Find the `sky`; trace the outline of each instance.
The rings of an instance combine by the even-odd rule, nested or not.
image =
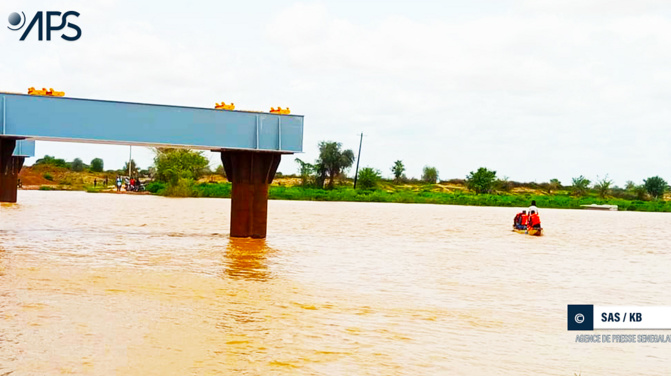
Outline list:
[[[441,179],[462,178],[479,167],[486,167],[511,180],[543,182],[557,177],[565,185],[580,174],[592,180],[608,177],[622,187],[628,179],[637,182],[656,174],[671,181],[671,105],[671,2],[654,0],[552,0],[333,1],[257,1],[3,0],[0,6],[1,23],[13,12],[78,10],[82,37],[73,43],[58,38],[40,42],[33,36],[22,42],[16,32],[0,27],[0,91],[25,92],[28,87],[52,87],[74,97],[212,108],[217,101],[234,102],[239,109],[267,111],[271,106],[291,107],[292,113],[305,115],[303,154],[284,156],[278,171],[296,173],[295,156],[312,162],[318,155],[319,141],[336,141],[357,153],[360,132],[364,133],[360,164],[378,169],[388,178],[394,161],[403,160],[407,177],[420,177],[424,165],[437,167]],[[69,160],[103,158],[107,169],[121,168],[130,154],[127,146],[37,142],[36,157],[48,154]],[[152,164],[153,154],[148,148],[133,147],[133,157],[142,169]],[[206,152],[213,168],[220,164],[218,154]]]

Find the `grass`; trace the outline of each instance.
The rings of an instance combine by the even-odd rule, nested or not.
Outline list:
[[[630,200],[615,198],[600,198],[596,196],[574,197],[565,192],[549,195],[515,193],[485,194],[477,195],[461,191],[447,192],[440,192],[432,191],[432,186],[423,186],[418,189],[400,188],[393,190],[357,190],[344,186],[329,190],[296,186],[272,186],[269,190],[269,198],[281,200],[322,201],[412,203],[481,206],[516,207],[527,207],[532,200],[536,200],[538,207],[549,208],[580,209],[581,205],[598,204],[618,205],[619,210],[657,212],[671,212],[671,202],[663,201],[652,201]],[[174,188],[178,190],[177,194],[171,194],[171,187],[159,182],[154,182],[147,185],[147,190],[158,195],[188,197],[207,197],[230,198],[231,194],[231,183],[204,183],[192,184],[187,187],[181,185]]]

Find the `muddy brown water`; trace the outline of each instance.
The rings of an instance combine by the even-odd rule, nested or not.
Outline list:
[[[75,192],[19,191],[19,204],[0,206],[0,375],[187,375],[192,374],[307,375],[619,375],[671,373],[670,344],[575,344],[575,332],[566,331],[566,304],[631,305],[671,305],[671,214],[540,209],[546,235],[538,238],[511,233],[509,227],[516,210],[509,208],[326,202],[270,201],[267,241],[228,239],[229,199],[184,199]]]

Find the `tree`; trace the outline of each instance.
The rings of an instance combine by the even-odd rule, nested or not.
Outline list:
[[[321,189],[323,189],[325,180],[326,180],[327,174],[327,170],[324,164],[322,163],[317,163],[314,165],[315,177],[315,186]]]
[[[58,167],[67,167],[67,162],[63,159],[58,159],[52,156],[46,155],[43,158],[36,160],[35,165],[50,165]]]
[[[71,170],[76,172],[80,172],[84,170],[84,166],[83,162],[80,158],[76,158],[72,161],[71,166]]]
[[[132,176],[137,175],[138,169],[138,168],[135,161],[132,158],[130,161],[130,167],[131,165],[130,171],[130,175]],[[129,169],[129,166],[127,161],[124,166],[123,171],[124,173],[128,173]]]
[[[395,182],[399,182],[405,171],[405,167],[402,161],[401,160],[397,160],[392,167],[391,170],[395,178]]]
[[[202,176],[208,167],[209,162],[202,154],[202,152],[185,149],[154,148],[155,155],[154,162],[156,169],[156,179],[176,186],[180,180],[187,181],[192,180],[196,180]]]
[[[597,181],[597,182],[594,187],[597,191],[599,195],[600,198],[605,198],[606,196],[610,191],[610,187],[612,183],[612,180],[608,179],[608,175],[607,175],[602,179]]]
[[[591,182],[590,180],[581,175],[579,177],[575,178],[572,179],[572,185],[574,193],[579,196],[583,196],[587,193],[589,185]]]
[[[635,185],[633,189],[632,190],[633,192],[636,196],[638,200],[646,200],[648,199],[647,194],[648,196],[647,191],[645,185]]]
[[[551,179],[549,183],[548,193],[552,193],[552,191],[554,191],[558,190],[562,188],[561,182],[558,179],[554,178],[556,179]]]
[[[381,171],[377,170],[370,167],[365,167],[359,172],[358,179],[358,184],[360,188],[365,189],[375,189],[378,183],[381,178]]]
[[[644,186],[646,190],[649,195],[656,199],[663,197],[664,193],[667,189],[668,186],[665,180],[658,176],[654,176],[644,180]]]
[[[625,190],[630,191],[631,191],[635,190],[636,186],[636,184],[632,181],[630,180],[626,182],[625,186]]]
[[[321,171],[328,173],[329,181],[328,186],[331,190],[334,186],[335,179],[348,168],[351,167],[355,159],[353,151],[349,149],[345,150],[341,150],[342,144],[340,143],[328,141],[323,141],[319,143],[320,156],[317,161],[318,173]]]
[[[496,180],[496,171],[488,170],[487,168],[481,167],[475,172],[471,172],[466,178],[466,184],[468,189],[475,191],[476,194],[485,193],[490,193],[494,184]]]
[[[295,158],[295,160],[299,165],[299,172],[301,179],[301,184],[304,188],[312,184],[314,179],[313,174],[315,171],[315,166],[309,163],[303,161],[299,158]]]
[[[91,162],[91,168],[90,168],[92,172],[102,172],[104,169],[104,163],[102,159],[100,158],[94,158]]]
[[[423,169],[422,179],[421,180],[427,183],[433,184],[437,183],[438,179],[438,171],[435,167],[425,166]]]

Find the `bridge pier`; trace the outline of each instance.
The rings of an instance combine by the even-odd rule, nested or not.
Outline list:
[[[0,138],[0,202],[6,202],[13,203],[17,202],[17,190],[18,176],[26,157],[12,156],[16,143],[16,139]]]
[[[265,238],[267,227],[267,210],[269,185],[273,180],[281,159],[281,153],[231,150],[221,150],[221,157],[227,178],[232,183],[230,237],[238,237]]]

